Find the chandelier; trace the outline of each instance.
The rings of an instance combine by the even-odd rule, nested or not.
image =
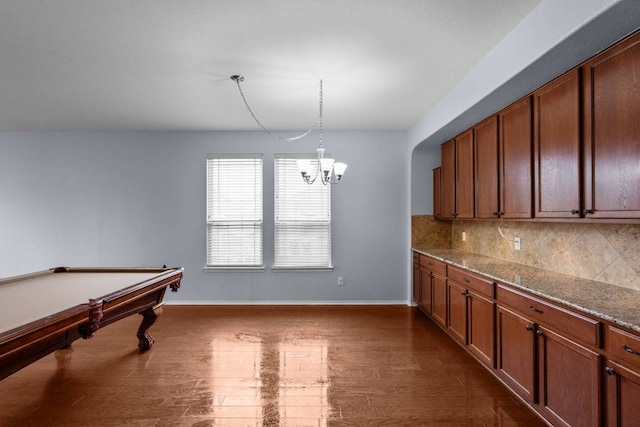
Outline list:
[[[291,142],[302,138],[306,136],[314,129],[318,126],[319,134],[319,142],[316,152],[316,160],[306,159],[301,159],[297,161],[298,169],[304,181],[308,184],[312,184],[319,178],[323,185],[339,183],[347,167],[346,163],[336,162],[334,158],[325,157],[325,148],[323,142],[322,132],[323,124],[323,83],[320,79],[319,106],[319,113],[318,120],[306,131],[299,135],[287,138],[283,138],[269,131],[258,119],[249,105],[245,97],[240,84],[245,78],[240,75],[233,75],[229,78],[236,82],[239,92],[247,109],[260,128],[274,138],[280,141]]]

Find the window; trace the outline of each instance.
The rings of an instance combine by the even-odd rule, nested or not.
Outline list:
[[[207,267],[261,267],[263,263],[262,245],[263,203],[262,154],[235,155],[209,154],[207,158]]]
[[[309,157],[290,155],[276,155],[274,173],[275,218],[274,231],[274,241],[275,253],[274,268],[307,268],[311,269],[326,268],[331,268],[331,185],[323,185],[318,178],[312,186],[305,183],[298,172],[297,159]],[[317,164],[317,159],[312,161]]]

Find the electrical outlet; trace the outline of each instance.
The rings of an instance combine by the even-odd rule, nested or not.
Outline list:
[[[515,237],[514,240],[515,246],[514,244],[515,250],[521,250],[521,241],[520,237]]]
[[[462,233],[462,237],[461,237],[463,242],[467,241],[466,240],[466,233],[464,230]]]
[[[343,276],[339,276],[337,280],[338,284],[338,286],[344,286],[344,278]]]

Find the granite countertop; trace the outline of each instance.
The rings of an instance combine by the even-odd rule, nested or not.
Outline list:
[[[436,249],[416,247],[413,250],[440,260],[452,265],[464,268],[495,280],[546,298],[557,303],[631,329],[640,333],[640,291],[550,271],[473,253],[450,249]]]

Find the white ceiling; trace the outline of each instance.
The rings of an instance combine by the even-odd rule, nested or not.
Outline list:
[[[257,129],[229,75],[244,75],[243,91],[259,119],[270,129],[307,129],[317,118],[319,79],[324,80],[324,126],[328,129],[407,129],[414,124],[541,1],[535,0],[89,0],[0,0],[0,131],[31,130],[215,130]]]

